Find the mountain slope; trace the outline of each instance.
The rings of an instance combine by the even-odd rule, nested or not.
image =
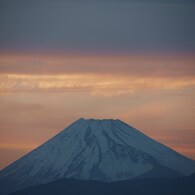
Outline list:
[[[11,195],[41,195],[45,194],[50,195],[76,195],[80,194],[91,195],[122,195],[131,195],[129,194],[138,195],[195,195],[195,178],[189,177],[184,178],[160,178],[140,179],[124,181],[113,182],[109,183],[97,181],[87,181],[71,179],[61,179],[47,184],[43,184],[35,187],[30,188],[20,191],[12,193]]]
[[[0,172],[0,193],[5,194],[8,192],[53,181],[62,178],[74,178],[88,180],[115,181],[129,179],[141,176],[146,177],[159,177],[163,176],[172,177],[182,175],[189,175],[195,171],[195,162],[179,154],[167,147],[153,140],[132,127],[119,120],[97,120],[89,119],[90,120],[80,119],[45,143],[9,166]]]

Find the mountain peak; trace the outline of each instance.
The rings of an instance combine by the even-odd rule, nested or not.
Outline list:
[[[96,121],[100,122],[109,121],[111,122],[116,121],[121,121],[118,119],[98,119],[90,118],[86,118],[80,117],[82,118],[78,119],[78,121]]]
[[[84,123],[90,126],[91,128],[92,126],[92,130],[95,129],[93,130],[97,129],[101,129],[102,126],[106,127],[105,126],[107,125],[106,129],[107,128],[108,129],[109,127],[107,126],[111,125],[118,125],[122,124],[120,125],[124,124],[121,120],[117,119],[101,119],[87,118],[89,119],[83,118],[78,119],[75,123],[84,124]]]

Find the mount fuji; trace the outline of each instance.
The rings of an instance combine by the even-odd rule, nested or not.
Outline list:
[[[195,172],[195,162],[145,135],[136,129],[119,120],[106,119],[104,120],[85,119],[81,118],[52,138],[40,146],[21,158],[4,169],[0,171],[0,194],[4,195],[14,191],[23,189],[28,187],[48,183],[57,180],[71,178],[82,180],[95,180],[109,182],[139,178],[166,177],[171,177],[188,176]]]

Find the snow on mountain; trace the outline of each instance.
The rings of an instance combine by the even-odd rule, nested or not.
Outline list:
[[[168,177],[172,177],[182,175],[189,175],[195,172],[195,163],[193,160],[189,159],[143,134],[134,128],[126,124],[119,120],[98,120],[90,119],[88,120],[80,119],[74,123],[57,135],[26,155],[10,165],[0,172],[0,194],[6,194],[12,191],[56,180],[62,178],[74,178],[88,180],[114,181],[123,180],[139,177],[152,177],[154,176],[159,177],[163,176]]]

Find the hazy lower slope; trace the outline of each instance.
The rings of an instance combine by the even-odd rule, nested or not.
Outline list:
[[[129,179],[141,176],[146,177],[159,177],[163,176],[168,177],[175,177],[181,175],[189,175],[195,171],[195,162],[177,153],[171,149],[151,139],[132,127],[118,120],[91,120],[80,119],[60,133],[39,147],[23,157],[0,172],[0,194],[5,194],[11,191],[53,181],[62,178],[74,178],[88,180],[115,181]]]
[[[13,193],[12,195],[41,195],[45,194],[50,195],[76,195],[80,194],[89,195],[143,195],[195,195],[195,177],[187,177],[185,178],[176,178],[172,179],[166,178],[155,178],[140,179],[125,181],[121,181],[109,183],[100,182],[96,181],[87,181],[71,179],[63,179],[55,181],[51,183],[45,184]]]

